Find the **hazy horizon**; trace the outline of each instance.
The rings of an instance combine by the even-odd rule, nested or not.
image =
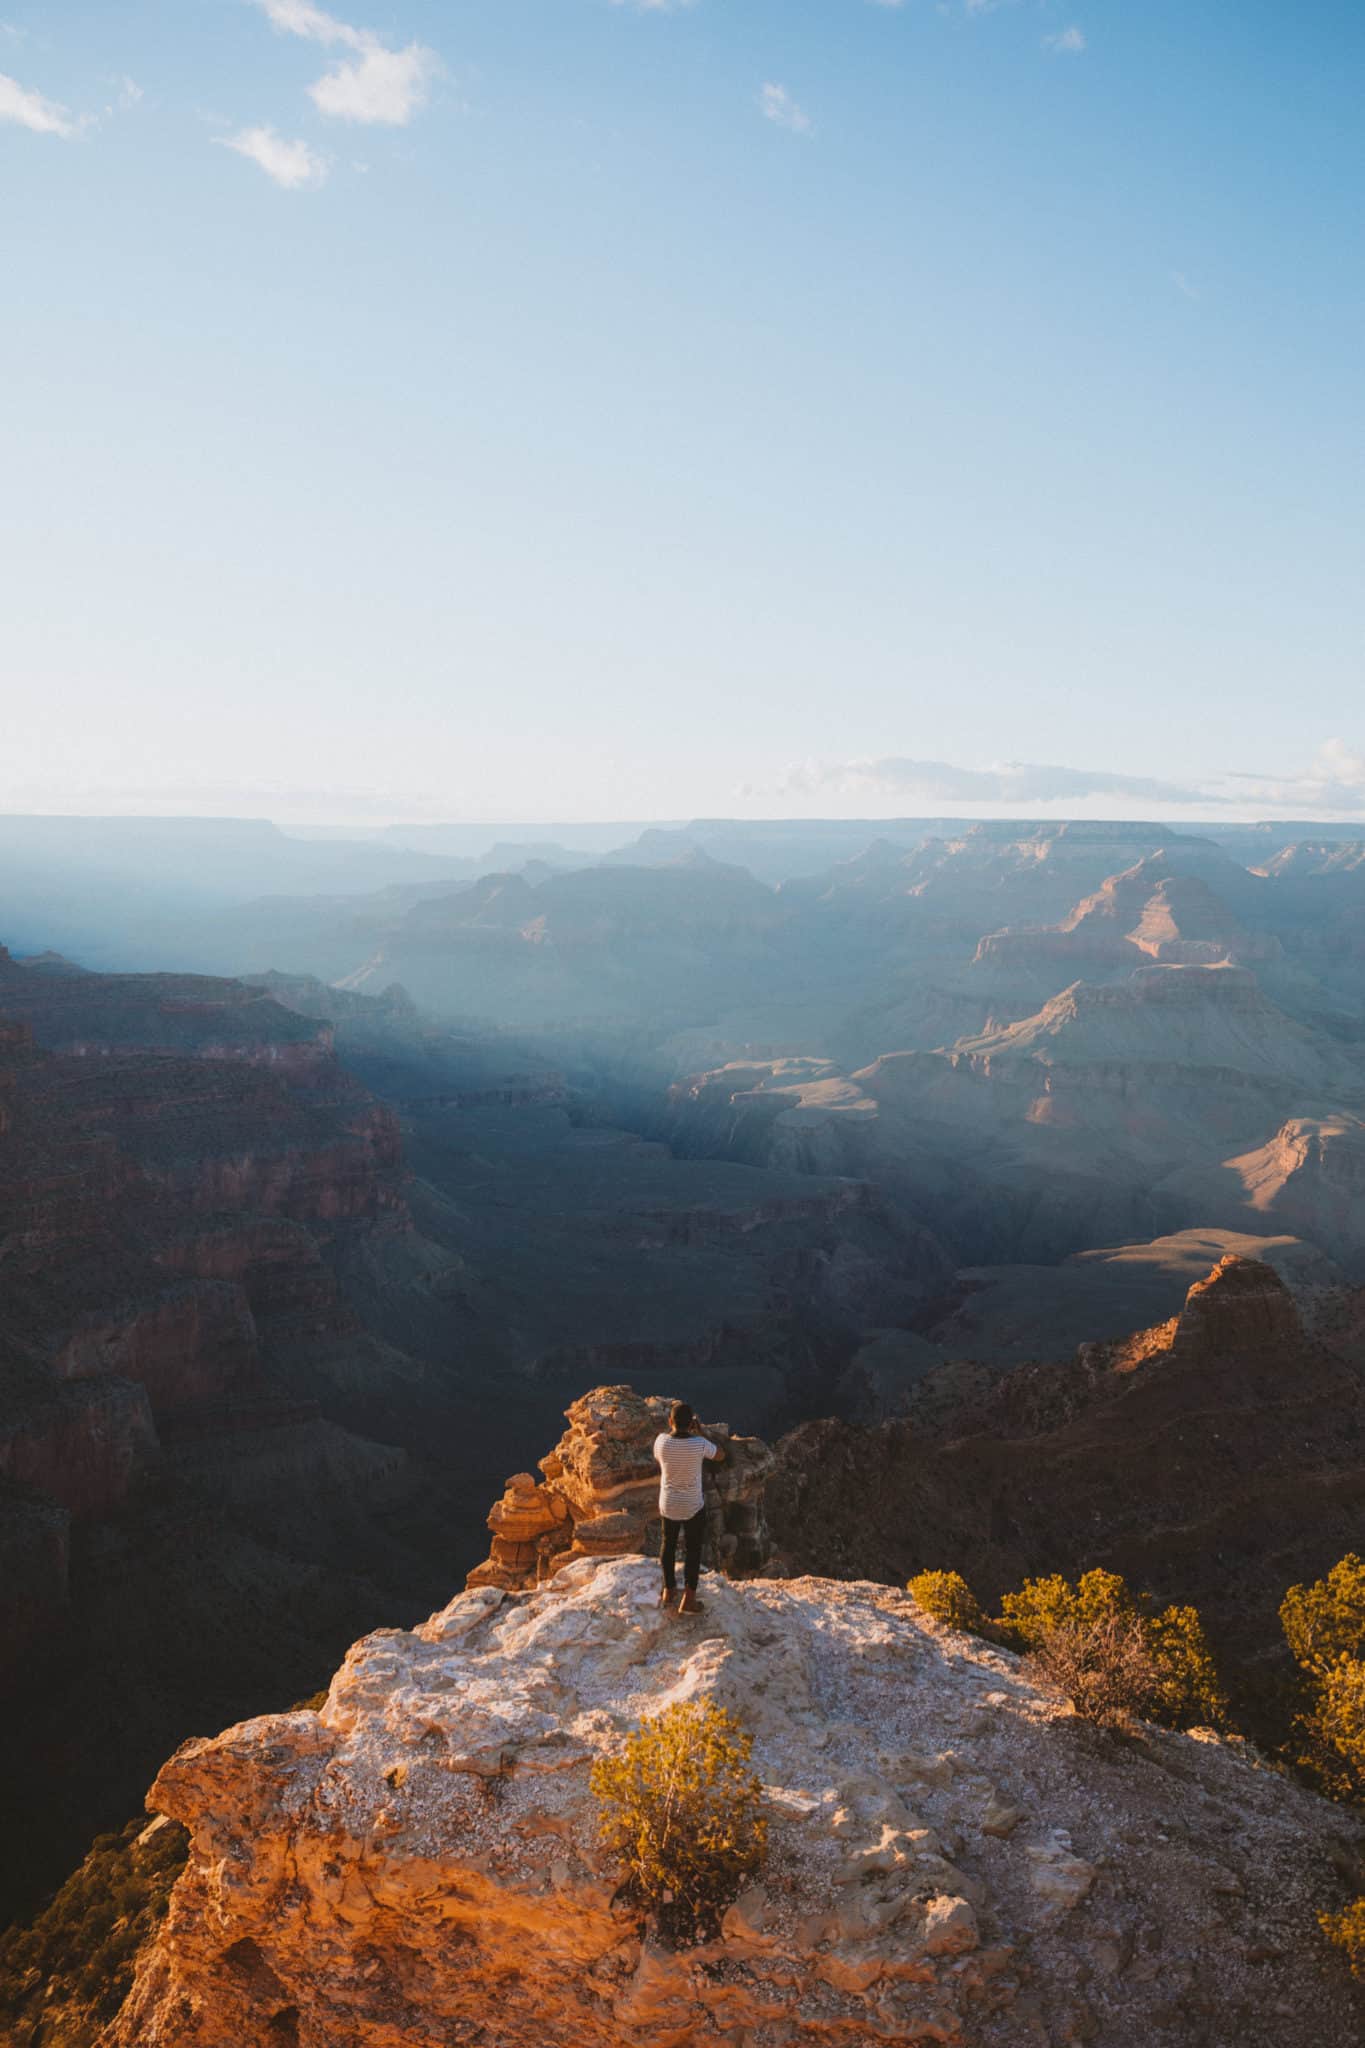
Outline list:
[[[296,837],[343,837],[444,828],[496,834],[526,830],[552,837],[555,830],[636,833],[652,829],[682,830],[701,822],[745,825],[886,824],[927,820],[966,826],[994,821],[1028,823],[1168,823],[1185,831],[1259,824],[1351,828],[1365,838],[1365,806],[1270,803],[1192,795],[1190,801],[1117,798],[1101,790],[1077,800],[1059,796],[1028,801],[935,801],[935,787],[928,783],[918,792],[924,800],[841,805],[808,800],[799,808],[774,809],[742,804],[710,811],[699,806],[674,813],[626,817],[606,811],[518,814],[456,810],[435,798],[406,804],[360,793],[291,792],[279,798],[247,790],[177,803],[149,798],[144,792],[109,791],[47,803],[0,803],[0,818],[128,822],[265,824]]]

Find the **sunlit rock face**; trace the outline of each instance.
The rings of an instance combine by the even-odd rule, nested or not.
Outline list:
[[[1313,1937],[1313,1910],[1340,1889],[1331,1859],[1361,1825],[1253,1762],[1239,1745],[1148,1730],[1127,1741],[1094,1736],[1002,1652],[927,1624],[903,1593],[862,1583],[708,1580],[708,1612],[693,1623],[658,1608],[656,1570],[646,1559],[581,1557],[533,1593],[475,1587],[414,1632],[384,1631],[355,1644],[321,1709],[268,1717],[184,1746],[159,1775],[149,1804],[191,1828],[192,1858],[110,2039],[117,2048],[221,2048],[232,2041],[314,2048],[426,2048],[435,2041],[527,2048],[677,2048],[710,2042],[761,2048],[927,2042],[1010,2048],[1033,2042],[1318,2048],[1355,2041],[1362,2012],[1346,1972],[1326,1969]],[[674,1702],[713,1698],[745,1720],[770,1822],[768,1862],[703,1946],[670,1951],[626,1907],[598,1842],[589,1767],[643,1717]]]
[[[543,1484],[524,1472],[513,1476],[487,1518],[492,1535],[491,1556],[468,1576],[470,1587],[492,1585],[509,1590],[538,1584],[580,1558],[606,1558],[657,1549],[659,1477],[651,1446],[667,1425],[671,1401],[663,1397],[642,1398],[625,1386],[598,1387],[567,1409],[568,1431],[541,1463]],[[725,1423],[698,1427],[725,1446],[725,1459],[708,1463],[705,1479],[709,1554],[713,1563],[734,1577],[761,1571],[772,1549],[762,1511],[763,1484],[774,1464],[771,1451],[757,1438],[733,1436]]]

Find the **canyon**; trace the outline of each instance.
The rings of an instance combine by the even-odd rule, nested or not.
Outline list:
[[[688,1393],[737,1449],[728,1495],[713,1502],[712,1550],[763,1587],[824,1581],[811,1609],[783,1608],[821,1658],[847,1581],[899,1584],[920,1568],[961,1569],[987,1602],[1026,1574],[1105,1564],[1171,1600],[1195,1600],[1266,1741],[1286,1726],[1277,1598],[1352,1548],[1365,1504],[1365,867],[1350,839],[1081,823],[960,825],[923,819],[874,828],[689,825],[595,847],[509,832],[504,842],[299,852],[258,837],[235,891],[226,871],[157,937],[108,879],[91,889],[92,962],[49,949],[80,926],[76,852],[49,932],[20,904],[0,966],[0,1729],[16,1822],[6,1910],[27,1911],[102,1826],[122,1824],[179,1743],[315,1694],[350,1643],[439,1610],[466,1574],[485,1620],[569,1593],[651,1545],[647,1442],[669,1396]],[[200,1966],[168,1949],[138,1993],[146,2026],[168,2026],[165,1983]],[[869,1594],[855,1626],[920,1657],[889,1594]],[[769,1628],[778,1594],[735,1589],[737,1627]],[[992,1993],[951,2024],[986,2026]]]
[[[676,1165],[660,1143],[571,1114],[563,1075],[512,1045],[431,1025],[400,995],[377,999],[277,976],[273,986],[186,975],[97,975],[50,956],[22,962],[0,957],[0,1238],[6,1283],[0,1333],[1,1728],[22,1856],[8,1865],[11,1911],[62,1873],[91,1833],[135,1807],[151,1769],[187,1728],[313,1691],[347,1641],[382,1618],[409,1618],[478,1557],[489,1463],[511,1464],[585,1383],[629,1371],[657,1393],[700,1373],[723,1401],[767,1427],[826,1410],[826,1394],[871,1329],[909,1314],[952,1281],[945,1253],[864,1186],[707,1161]]]

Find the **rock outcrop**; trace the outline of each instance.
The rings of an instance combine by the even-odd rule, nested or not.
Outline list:
[[[524,1472],[513,1476],[487,1518],[492,1535],[491,1556],[469,1573],[467,1585],[517,1589],[542,1583],[581,1558],[601,1559],[658,1550],[658,1474],[651,1449],[656,1436],[666,1429],[671,1402],[665,1397],[642,1398],[625,1385],[595,1388],[565,1411],[571,1427],[540,1464],[543,1482]],[[774,1462],[770,1449],[756,1438],[735,1436],[726,1424],[700,1424],[702,1431],[725,1445],[726,1456],[706,1467],[707,1534],[710,1560],[732,1577],[760,1572],[772,1549],[762,1510],[762,1488]]]
[[[992,2048],[1056,2044],[1349,2048],[1365,2015],[1358,1990],[1319,1945],[1314,1913],[1337,1898],[1362,1826],[1225,1743],[1144,1729],[1136,1739],[1096,1738],[1000,1651],[934,1630],[901,1592],[812,1580],[711,1585],[709,1615],[696,1629],[657,1608],[655,1571],[643,1560],[581,1558],[531,1594],[468,1590],[415,1632],[383,1631],[354,1646],[320,1710],[265,1717],[182,1747],[156,1779],[148,1804],[191,1830],[191,1859],[109,2039],[115,2048],[219,2048],[231,2041],[313,2048],[428,2048],[433,2041],[501,2048],[869,2047],[878,2042]],[[617,1873],[599,1848],[588,1771],[641,1718],[671,1703],[715,1698],[749,1726],[771,1830],[766,1866],[703,1946],[670,1951],[617,1898]]]
[[[1224,1256],[1205,1278],[1192,1286],[1170,1337],[1170,1354],[1173,1360],[1212,1360],[1231,1351],[1245,1356],[1274,1347],[1281,1357],[1291,1356],[1305,1341],[1301,1320],[1292,1297],[1279,1276],[1261,1261],[1231,1254]]]

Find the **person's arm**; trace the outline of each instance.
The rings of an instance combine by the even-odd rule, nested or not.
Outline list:
[[[711,1446],[705,1455],[708,1461],[713,1460],[718,1463],[726,1463],[728,1455],[727,1448],[723,1440],[708,1438],[703,1440]]]

